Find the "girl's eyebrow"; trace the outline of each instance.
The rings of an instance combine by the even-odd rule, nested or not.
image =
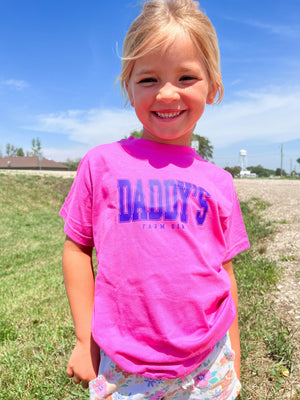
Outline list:
[[[177,72],[182,73],[190,73],[194,71],[194,73],[196,69],[194,65],[185,65],[181,66],[179,65],[177,69]],[[137,75],[150,74],[154,74],[156,70],[145,67],[147,68],[142,68],[136,72]]]
[[[150,75],[154,73],[154,71],[153,70],[144,68],[145,69],[137,70],[136,76],[137,75],[147,75],[151,74]]]
[[[178,71],[184,73],[188,73],[189,71],[189,73],[193,72],[198,71],[199,67],[194,65],[187,65],[189,64],[181,66],[178,67]]]
[[[199,71],[197,67],[196,68],[194,64],[190,65],[189,63],[185,63],[187,64],[179,65],[176,69],[176,73],[179,74],[195,74],[199,73]],[[141,66],[141,69],[137,69],[136,74],[137,77],[143,76],[146,75],[146,76],[150,75],[154,75],[159,72],[154,68],[149,67],[145,66]]]

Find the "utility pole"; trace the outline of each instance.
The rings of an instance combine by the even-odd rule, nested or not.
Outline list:
[[[283,169],[283,144],[281,144],[281,172],[280,176],[282,177]]]
[[[43,157],[42,152],[39,151],[38,154],[39,166],[39,170],[42,170],[42,163]]]

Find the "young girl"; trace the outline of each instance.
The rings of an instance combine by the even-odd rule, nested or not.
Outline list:
[[[74,322],[77,342],[67,366],[67,375],[90,389],[90,399],[175,399],[182,400],[235,399],[240,391],[239,375],[240,363],[239,339],[236,313],[237,292],[231,259],[249,246],[232,180],[226,171],[202,159],[189,145],[196,124],[204,111],[205,105],[221,100],[223,93],[219,64],[218,44],[213,26],[192,0],[146,1],[142,13],[131,25],[124,42],[121,79],[122,87],[143,126],[142,139],[130,139],[94,148],[83,158],[71,190],[61,211],[67,236],[63,256],[64,279]],[[93,275],[92,252],[94,246],[96,250],[98,269],[96,282]]]

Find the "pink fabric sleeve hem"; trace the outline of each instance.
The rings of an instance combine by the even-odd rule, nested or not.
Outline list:
[[[89,238],[76,231],[70,224],[67,220],[67,213],[65,209],[64,208],[59,212],[60,216],[64,219],[65,223],[64,232],[65,230],[66,235],[72,239],[75,242],[81,245],[89,247],[94,247],[94,243],[92,238]]]

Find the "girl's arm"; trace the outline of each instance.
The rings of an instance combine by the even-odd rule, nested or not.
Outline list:
[[[232,347],[235,353],[235,360],[234,364],[235,366],[235,370],[239,380],[240,380],[240,341],[239,337],[238,318],[238,294],[236,280],[234,274],[232,263],[233,262],[229,261],[223,264],[223,268],[225,269],[229,276],[231,283],[231,294],[233,298],[236,307],[237,313],[234,321],[232,325],[229,330],[229,334]]]
[[[98,369],[100,361],[100,355],[98,346],[94,341],[91,334],[91,323],[94,301],[94,288],[95,284],[92,260],[92,254],[93,248],[80,245],[72,240],[67,236],[64,247],[63,256],[63,272],[65,285],[68,298],[74,323],[77,342],[68,363],[67,370],[68,377],[72,378],[76,384],[82,383],[83,387],[88,387],[88,382],[93,379],[98,375]]]

